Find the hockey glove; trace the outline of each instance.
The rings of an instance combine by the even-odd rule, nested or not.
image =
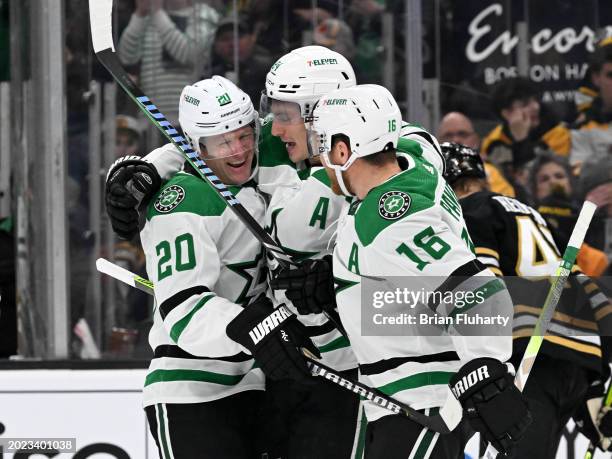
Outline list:
[[[306,328],[286,306],[282,305],[274,309],[269,299],[262,295],[252,303],[246,306],[242,312],[227,325],[226,332],[228,337],[248,349],[261,367],[264,374],[272,380],[291,379],[309,383],[313,377],[299,348],[305,348],[320,359],[320,353],[307,334]]]
[[[526,403],[522,394],[514,384],[512,375],[505,364],[493,358],[478,358],[467,363],[451,378],[450,385],[452,391],[461,404],[472,428],[477,431],[502,454],[509,454],[516,443],[523,435],[532,419]]]
[[[320,313],[326,311],[334,310],[336,307],[332,269],[332,257],[328,255],[321,259],[315,260],[308,260],[296,268],[284,269],[269,283],[273,290],[286,290],[285,295],[293,304],[300,314]]]
[[[604,451],[612,451],[612,410],[608,407],[602,407],[602,403],[604,399],[605,388],[602,380],[590,386],[588,390],[583,402],[573,415],[573,418],[578,428],[579,432],[589,439],[592,444]]]
[[[110,219],[113,230],[121,239],[131,240],[139,231],[139,218],[138,209],[147,204],[149,200],[161,187],[161,178],[153,165],[135,156],[125,156],[116,160],[110,168],[107,175],[105,193],[106,209]]]

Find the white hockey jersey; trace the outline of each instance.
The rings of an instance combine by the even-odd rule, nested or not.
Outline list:
[[[457,199],[438,171],[419,157],[407,155],[409,167],[370,191],[364,200],[353,203],[339,221],[333,268],[339,312],[360,365],[360,377],[363,382],[417,409],[440,407],[447,404],[457,404],[447,386],[450,378],[464,363],[478,357],[493,357],[505,362],[510,357],[512,346],[511,336],[489,337],[463,337],[442,331],[436,336],[422,336],[416,333],[411,336],[368,336],[362,322],[362,283],[365,278],[384,280],[394,276],[438,276],[440,285],[451,273],[475,259]],[[386,410],[366,402],[367,419],[372,421],[389,414]],[[506,308],[509,317],[512,313],[512,305],[508,295]],[[486,269],[482,273],[489,279],[495,276]]]
[[[225,333],[227,324],[242,311],[244,304],[258,292],[264,291],[265,283],[260,269],[263,263],[263,252],[260,242],[243,225],[234,213],[209,185],[200,178],[184,172],[180,172],[164,185],[148,206],[147,221],[141,233],[141,240],[146,257],[147,273],[155,285],[155,299],[154,322],[148,339],[155,355],[150,365],[143,392],[145,406],[157,403],[198,403],[219,399],[244,390],[264,390],[264,375],[244,348],[227,337]],[[252,186],[229,187],[256,220],[264,221],[265,202]],[[170,145],[161,148],[175,148]]]

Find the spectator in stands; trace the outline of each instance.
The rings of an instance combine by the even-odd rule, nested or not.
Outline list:
[[[195,4],[190,0],[135,0],[135,10],[119,41],[118,54],[124,65],[133,65],[140,64],[139,78],[142,89],[156,104],[172,123],[176,123],[178,115],[177,101],[184,86],[198,77],[203,71],[202,66],[207,63],[217,22],[219,18],[217,12],[202,1]]]
[[[240,86],[256,104],[259,100],[266,75],[274,61],[273,57],[263,48],[256,44],[256,37],[249,21],[243,16],[239,16],[238,27],[238,59],[239,75],[235,74],[234,57],[234,22],[232,17],[228,17],[220,22],[214,38],[212,63],[210,74],[205,74],[204,79],[213,75],[220,75],[226,77]]]
[[[458,112],[448,112],[442,119],[437,131],[437,137],[440,142],[453,142],[465,145],[477,151],[480,149],[480,137],[476,131],[470,119],[462,113]],[[496,167],[489,162],[485,160],[484,163],[488,183],[491,191],[505,195],[515,197],[515,190],[507,181]]]
[[[591,159],[595,161],[612,156],[612,38],[602,46],[597,47],[591,58],[590,67],[592,82],[597,89],[598,93],[591,104],[580,116],[572,133],[571,158],[572,163],[580,164]]]
[[[531,81],[522,77],[503,80],[498,83],[492,92],[492,102],[494,110],[502,122],[489,133],[483,141],[481,152],[490,162],[497,166],[516,189],[517,185],[526,185],[527,177],[527,164],[536,157],[539,153],[550,150],[561,156],[568,156],[570,149],[570,133],[545,106],[540,103],[540,97],[537,89]]]
[[[401,2],[382,2],[375,0],[353,0],[348,4],[345,14],[345,20],[353,33],[356,49],[353,63],[358,81],[362,84],[367,83],[382,83],[384,66],[382,65],[385,49],[382,39],[383,33],[383,25],[382,16],[387,6],[390,10],[394,5],[398,9]],[[398,49],[402,46],[404,36],[398,33],[395,39],[395,44]],[[395,30],[400,31],[404,29],[396,23]],[[394,50],[396,57],[398,50]]]
[[[140,153],[142,128],[137,119],[127,115],[116,115],[116,157],[120,157],[128,155],[138,155]]]
[[[612,154],[600,159],[594,158],[584,162],[579,179],[581,190],[586,199],[595,203],[599,207],[587,236],[592,236],[589,240],[593,246],[604,251],[610,260],[612,257]]]
[[[314,44],[324,46],[343,55],[348,59],[352,59],[355,53],[355,46],[351,29],[345,22],[334,18],[329,18],[320,23],[315,30],[314,35]]]
[[[575,92],[575,105],[579,120],[581,120],[585,111],[591,108],[593,102],[598,95],[598,88],[593,84],[592,71],[591,65],[589,66],[578,88]],[[608,35],[608,32],[605,28],[599,31],[601,37],[598,41],[596,47],[598,48],[612,44],[612,36]]]
[[[562,248],[566,247],[575,224],[581,204],[577,198],[575,178],[573,174],[568,160],[551,152],[547,152],[541,155],[533,162],[529,179],[530,190],[535,202],[535,207],[547,221],[549,225],[553,230],[553,235],[558,246]],[[577,263],[586,274],[592,277],[600,277],[608,266],[607,257],[602,251],[593,247],[585,242],[581,248],[577,258]]]

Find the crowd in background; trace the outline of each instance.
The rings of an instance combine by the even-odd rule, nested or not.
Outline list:
[[[394,56],[403,59],[404,30],[400,15],[403,2],[378,0],[317,1],[249,0],[234,1],[208,0],[116,0],[116,46],[118,56],[133,78],[173,124],[177,123],[179,94],[186,84],[217,74],[236,82],[252,99],[257,108],[267,72],[278,57],[292,49],[307,44],[323,45],[343,54],[353,63],[359,83],[384,83],[382,62],[385,52],[382,40],[383,14],[396,16]],[[439,103],[444,109],[439,126],[429,126],[440,141],[455,141],[479,150],[486,163],[487,175],[492,191],[516,197],[537,209],[549,220],[561,247],[565,246],[582,202],[587,198],[598,205],[598,211],[579,256],[579,265],[590,276],[601,278],[612,273],[612,40],[603,38],[590,57],[589,70],[581,87],[576,89],[581,104],[562,119],[543,102],[538,87],[528,79],[521,77],[501,79],[488,94],[489,107],[477,106],[478,120],[471,119],[463,101],[454,105],[451,99]],[[84,36],[88,36],[86,9],[79,0],[67,0],[67,10],[73,15],[66,23],[66,61],[68,114],[69,202],[71,276],[72,321],[77,322],[89,302],[88,281],[95,274],[83,266],[92,247],[92,232],[87,225],[88,191],[88,105],[86,95],[90,80],[111,81],[110,77],[83,45]],[[136,154],[144,155],[163,141],[139,112],[134,103],[118,92],[116,127],[116,155]],[[147,330],[150,313],[149,298],[131,289],[117,286],[118,309],[115,326],[131,330]],[[119,264],[144,276],[144,257],[137,241],[120,241],[110,256]],[[139,339],[142,356],[148,353],[144,332]],[[403,86],[399,83],[395,89],[399,101],[405,98]],[[402,64],[394,68],[399,77],[406,68]],[[483,123],[482,112],[490,113]],[[407,120],[418,124],[424,120]]]

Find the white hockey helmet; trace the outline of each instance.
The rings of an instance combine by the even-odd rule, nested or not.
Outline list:
[[[397,103],[389,91],[383,86],[371,84],[365,84],[337,90],[322,97],[316,105],[312,117],[312,121],[308,125],[308,138],[309,152],[314,156],[321,154],[326,166],[334,170],[340,186],[345,195],[352,195],[345,186],[342,176],[342,172],[347,170],[357,159],[383,151],[397,149],[401,126],[401,113]],[[332,148],[332,141],[334,136],[341,134],[347,136],[350,141],[351,155],[345,165],[335,165],[330,162],[328,155]]]
[[[345,57],[338,53],[322,46],[305,46],[296,49],[283,56],[273,64],[266,77],[266,87],[261,99],[260,110],[264,113],[271,113],[271,100],[297,103],[301,117],[295,121],[302,122],[304,118],[310,115],[315,104],[320,97],[334,90],[357,85],[354,71],[350,63]]]
[[[206,138],[232,132],[240,128],[252,125],[255,134],[254,143],[256,150],[259,130],[259,117],[248,95],[229,80],[223,77],[216,75],[210,78],[185,86],[180,96],[179,109],[179,122],[187,140],[195,151],[202,155],[200,144],[205,145]]]

